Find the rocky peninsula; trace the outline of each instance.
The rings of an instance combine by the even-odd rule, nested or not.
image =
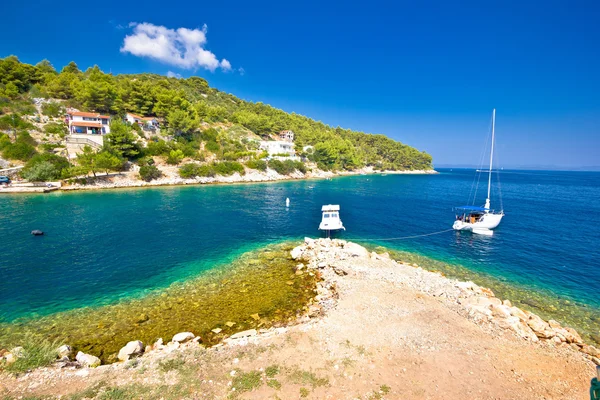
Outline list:
[[[291,251],[298,275],[309,273],[320,277],[315,293],[296,320],[285,326],[237,332],[210,348],[192,332],[180,332],[165,343],[162,339],[145,345],[134,338],[119,352],[119,362],[98,366],[100,361],[82,353],[74,355],[69,346],[61,346],[59,360],[52,365],[16,376],[3,372],[0,381],[0,394],[9,399],[30,396],[37,398],[165,398],[220,398],[409,399],[434,398],[457,399],[587,399],[595,365],[600,365],[600,350],[584,342],[575,330],[513,306],[509,299],[498,299],[491,290],[469,282],[461,282],[392,258],[386,253],[374,253],[355,243],[339,240],[307,239]],[[20,348],[2,355],[4,362],[11,362],[20,356]]]

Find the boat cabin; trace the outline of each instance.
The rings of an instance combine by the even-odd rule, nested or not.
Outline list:
[[[483,207],[469,206],[465,206],[461,207],[454,208],[457,211],[456,218],[457,221],[461,221],[467,223],[473,224],[479,221],[489,210]]]
[[[323,205],[322,208],[322,220],[319,226],[319,230],[331,231],[338,230],[345,230],[345,229],[339,216],[340,205]]]

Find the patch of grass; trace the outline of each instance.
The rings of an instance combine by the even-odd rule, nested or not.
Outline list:
[[[239,393],[250,391],[259,387],[263,384],[262,379],[262,374],[258,371],[251,371],[246,373],[240,372],[235,376],[232,382],[232,386]]]
[[[8,372],[16,374],[37,368],[49,365],[55,361],[58,357],[58,351],[59,343],[56,341],[41,340],[30,335],[26,335],[19,345],[23,348],[21,356],[17,358],[15,362],[10,364],[0,365],[0,369],[3,369]]]
[[[277,390],[281,389],[282,385],[277,379],[269,379],[267,382],[267,386]]]
[[[101,394],[98,398],[98,400],[127,400],[132,398],[132,394],[128,388],[124,387],[123,388],[119,387],[112,387],[114,388],[109,388]]]
[[[348,368],[354,365],[355,361],[349,357],[345,357],[342,361],[342,365],[344,365],[344,367]]]
[[[161,360],[158,365],[159,370],[166,373],[170,371],[176,370],[180,370],[185,366],[185,362],[186,361],[181,358],[174,358],[166,360]]]
[[[295,369],[288,375],[290,380],[294,383],[304,385],[310,385],[314,388],[321,386],[325,386],[329,384],[328,378],[319,377],[311,371]]]
[[[300,397],[302,398],[307,398],[310,392],[307,388],[302,387],[301,389],[300,387]]]
[[[69,397],[69,400],[75,400],[92,399],[96,397],[100,391],[100,390],[106,386],[106,383],[102,381],[90,387],[85,389],[84,391],[74,394]]]
[[[271,365],[265,369],[265,373],[268,378],[274,378],[280,371],[280,369],[278,365]]]
[[[367,352],[365,346],[361,345],[357,346],[356,345],[356,349],[359,355],[363,356],[363,355],[367,354]]]
[[[140,360],[136,358],[129,360],[125,363],[125,369],[133,369],[137,367],[140,363]]]
[[[135,399],[146,400],[178,400],[184,398],[188,398],[193,393],[199,391],[199,385],[186,382],[180,382],[174,385],[160,384],[162,385],[152,385],[132,384],[115,387],[109,387],[98,385],[69,397],[70,400],[81,400],[85,399],[106,400],[131,400]]]
[[[379,391],[375,391],[368,396],[366,400],[382,400],[385,395],[390,393],[391,389],[390,387],[384,384],[380,386]]]

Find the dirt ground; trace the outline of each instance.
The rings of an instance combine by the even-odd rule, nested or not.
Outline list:
[[[361,268],[352,270],[347,260],[347,275],[335,278],[339,300],[324,316],[303,323],[206,349],[194,343],[153,353],[125,364],[104,366],[94,369],[44,368],[20,377],[3,376],[0,386],[0,397],[5,394],[7,399],[29,396],[33,399],[46,396],[76,399],[90,398],[105,399],[198,399],[202,398],[223,399],[473,399],[589,399],[589,384],[595,373],[594,365],[567,345],[557,345],[549,341],[533,343],[490,324],[474,322],[443,298],[431,296],[399,280],[392,279],[396,271],[391,263],[364,261]]]

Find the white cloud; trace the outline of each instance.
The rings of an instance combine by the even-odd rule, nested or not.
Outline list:
[[[214,72],[218,68],[227,71],[231,70],[231,63],[225,59],[219,61],[214,53],[204,48],[207,42],[207,25],[203,26],[201,30],[184,28],[172,29],[147,23],[130,23],[129,25],[133,30],[132,34],[125,36],[121,52],[130,53],[136,56],[153,58],[164,63],[187,69],[204,68]]]
[[[172,71],[168,71],[167,73],[167,77],[181,79],[182,77],[182,75],[174,72]]]
[[[238,70],[239,74],[243,76],[244,74],[245,76],[245,71],[243,67],[242,69],[241,66]]]
[[[223,59],[220,64],[222,69],[225,71],[229,71],[231,70],[231,66],[230,62],[226,59]]]

